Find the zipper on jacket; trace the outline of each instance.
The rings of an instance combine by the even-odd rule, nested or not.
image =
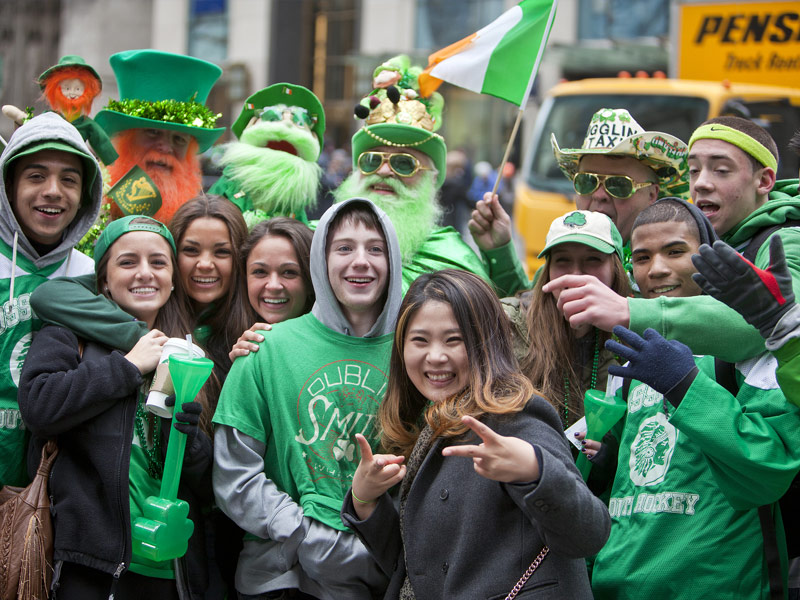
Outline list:
[[[111,588],[109,594],[108,600],[114,600],[115,592],[120,578],[126,567],[125,563],[121,562],[117,567],[113,575],[113,580]]]
[[[124,559],[126,551],[130,546],[132,551],[131,531],[132,525],[129,518],[126,524],[125,519],[124,505],[121,499],[123,486],[121,479],[122,475],[121,470],[121,465],[126,449],[129,453],[132,443],[136,402],[138,402],[138,389],[137,394],[134,398],[134,402],[128,402],[129,406],[125,406],[123,413],[125,432],[125,436],[124,440],[127,445],[118,456],[117,469],[115,480],[118,487],[116,495],[118,502],[119,521],[122,527],[122,554],[123,560],[118,567],[114,577],[117,578],[121,575],[120,569],[124,570],[125,566]],[[124,483],[124,489],[128,490],[130,474],[126,472]]]

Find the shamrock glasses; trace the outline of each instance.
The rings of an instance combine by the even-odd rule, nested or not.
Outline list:
[[[301,126],[305,126],[311,129],[316,124],[316,117],[312,117],[306,109],[298,106],[289,106],[281,104],[270,106],[255,110],[255,116],[260,118],[261,120],[275,122],[283,120],[285,111],[288,111],[291,115],[292,122],[296,125]]]
[[[430,168],[423,166],[415,156],[407,153],[398,153],[371,151],[365,151],[359,157],[357,163],[360,170],[364,175],[369,175],[374,173],[380,169],[384,162],[388,162],[390,168],[398,177],[411,177],[420,170],[430,170]]]
[[[639,190],[655,184],[651,182],[638,183],[629,177],[622,175],[604,175],[587,172],[578,172],[573,179],[573,185],[576,192],[581,195],[588,195],[593,193],[602,184],[605,190],[612,196],[619,199],[625,199],[629,198]]]

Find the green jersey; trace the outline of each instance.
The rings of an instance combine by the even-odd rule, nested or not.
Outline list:
[[[777,502],[800,467],[800,409],[786,402],[775,377],[776,360],[770,354],[764,354],[736,365],[739,391],[735,397],[716,382],[713,356],[695,357],[700,371],[677,409],[647,385],[633,380],[627,399],[628,408],[621,437],[618,464],[609,504],[612,526],[610,539],[597,556],[592,573],[592,588],[597,600],[728,598],[770,598],[758,506]],[[612,377],[607,392],[621,395],[621,379]]]

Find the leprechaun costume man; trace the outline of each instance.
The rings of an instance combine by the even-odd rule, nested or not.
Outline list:
[[[227,144],[220,161],[224,167],[223,174],[211,188],[210,193],[224,195],[240,208],[249,224],[276,216],[287,216],[308,224],[306,209],[314,207],[322,171],[317,163],[322,147],[325,128],[325,117],[322,105],[316,96],[304,87],[287,83],[277,83],[255,93],[246,100],[240,114],[231,129],[238,140]]]
[[[198,155],[208,149],[225,130],[214,126],[219,115],[211,112],[205,105],[210,90],[222,73],[219,67],[209,62],[187,56],[147,49],[125,51],[112,55],[109,60],[118,84],[120,100],[110,100],[108,105],[96,115],[95,120],[111,137],[119,157],[109,168],[112,188],[108,195],[113,201],[112,216],[144,214],[167,224],[179,207],[202,190],[202,177]]]
[[[356,109],[356,116],[366,116],[364,125],[352,137],[353,173],[333,192],[337,202],[354,197],[368,198],[387,213],[397,231],[403,263],[402,273],[403,293],[420,274],[447,268],[456,268],[472,272],[490,282],[488,268],[452,227],[439,227],[442,209],[436,197],[445,179],[447,150],[444,138],[435,131],[441,126],[442,98],[436,91],[427,98],[420,97],[417,77],[421,69],[409,66],[408,57],[395,57],[377,68],[373,80],[374,89]]]

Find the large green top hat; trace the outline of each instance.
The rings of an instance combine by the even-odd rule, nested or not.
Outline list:
[[[149,128],[173,130],[193,136],[197,139],[200,153],[207,150],[226,129],[213,127],[219,115],[214,115],[205,105],[210,90],[222,73],[221,68],[207,61],[187,56],[147,49],[125,51],[112,55],[109,60],[118,84],[120,101],[109,101],[109,105],[95,116],[95,120],[111,136],[121,131],[134,128]]]
[[[86,63],[85,59],[77,55],[66,55],[61,57],[58,63],[44,71],[38,78],[38,82],[41,89],[44,89],[47,80],[51,74],[61,69],[71,67],[76,67],[83,68],[90,72],[99,81],[102,90],[102,81],[99,75],[91,66]]]
[[[276,83],[253,94],[245,100],[241,113],[231,127],[232,132],[238,139],[257,110],[266,107],[282,104],[289,106],[297,106],[307,110],[314,123],[311,129],[317,136],[322,147],[325,128],[325,117],[323,108],[318,98],[309,90],[302,86],[285,83]]]
[[[437,91],[425,98],[419,96],[418,74],[423,70],[419,67],[412,67],[407,56],[401,55],[387,61],[376,68],[373,75],[373,92],[362,100],[360,107],[356,106],[356,116],[366,119],[364,126],[355,133],[351,142],[352,149],[353,167],[357,168],[358,157],[365,151],[378,146],[396,147],[401,151],[405,148],[413,148],[429,156],[438,172],[436,183],[438,188],[443,184],[446,174],[446,145],[442,136],[435,132],[441,125],[441,117],[444,101]]]

